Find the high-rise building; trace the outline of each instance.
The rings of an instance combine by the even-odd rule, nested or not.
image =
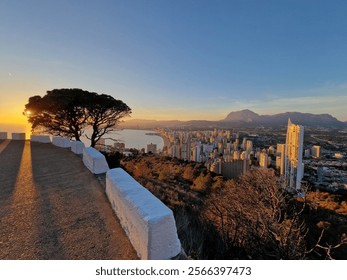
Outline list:
[[[283,175],[284,175],[285,169],[285,144],[277,144],[277,149],[276,165],[280,170],[280,174]],[[278,157],[280,158],[277,159],[277,157]]]
[[[276,155],[276,168],[280,170],[281,173],[281,162],[282,160],[280,155]]]
[[[210,171],[215,173],[218,174],[222,174],[221,165],[222,167],[222,161],[221,159],[217,159],[213,161],[210,168]]]
[[[245,150],[246,148],[247,138],[243,138],[242,145],[241,143],[241,148]]]
[[[275,153],[275,149],[274,146],[270,146],[268,150],[268,154],[271,155],[273,155]]]
[[[244,174],[250,170],[250,161],[246,160],[231,160],[233,161],[223,162],[221,164],[221,173],[225,178],[232,179],[236,178]]]
[[[232,144],[234,144],[234,148],[232,149],[237,150],[238,150],[239,146],[239,138],[236,138],[235,142]]]
[[[240,155],[240,159],[242,160],[246,160],[249,159],[249,155],[247,151],[242,151]]]
[[[125,143],[117,142],[118,143],[114,143],[114,150],[115,148],[118,152],[119,151],[123,152],[125,149]]]
[[[268,167],[270,163],[269,156],[264,152],[263,151],[260,155],[259,162],[260,167],[266,168]]]
[[[284,173],[285,178],[284,183],[285,181],[285,187],[289,190],[301,190],[301,181],[303,177],[304,169],[302,161],[303,149],[304,127],[300,125],[293,124],[289,118],[288,123],[286,140],[285,153],[285,175]]]
[[[180,158],[184,160],[188,160],[187,144],[186,143],[182,143],[181,146],[181,154]]]
[[[250,152],[253,150],[253,144],[252,140],[247,140],[246,143],[246,149],[249,153]]]
[[[152,143],[150,144],[148,144],[147,147],[147,153],[151,153],[150,152],[154,154],[158,153],[157,152],[157,145]]]
[[[314,145],[311,149],[311,153],[312,157],[317,158],[319,158],[321,155],[321,147],[316,145]]]
[[[201,158],[201,144],[197,145],[196,145],[193,150],[192,155],[193,161],[197,162],[201,162],[202,161]]]
[[[305,158],[309,158],[311,155],[311,150],[309,149],[305,149],[304,152],[304,156]]]
[[[175,144],[171,147],[170,156],[173,157],[180,158],[180,146],[179,144]]]
[[[236,160],[240,159],[240,152],[236,150],[233,152],[233,159]]]

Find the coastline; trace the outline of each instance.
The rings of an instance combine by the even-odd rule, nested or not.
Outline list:
[[[164,147],[165,147],[169,148],[170,146],[170,142],[169,138],[168,138],[164,135],[161,133],[160,132],[160,137],[163,139],[164,143]]]

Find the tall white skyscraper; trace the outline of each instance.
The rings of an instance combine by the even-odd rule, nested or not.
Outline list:
[[[286,140],[285,153],[285,183],[288,190],[301,190],[301,181],[303,177],[304,171],[302,160],[303,149],[304,127],[300,125],[296,125],[292,123],[289,118],[288,123]]]

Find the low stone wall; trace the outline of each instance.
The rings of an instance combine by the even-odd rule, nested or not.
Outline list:
[[[83,155],[83,164],[94,174],[99,174],[106,173],[106,194],[114,211],[120,220],[121,224],[138,255],[140,259],[151,260],[159,260],[172,259],[178,256],[181,252],[181,245],[178,238],[175,220],[171,210],[121,168],[109,169],[105,156],[95,149],[91,147],[85,147],[83,143],[79,141],[70,141],[69,139],[61,137],[53,137],[52,144],[59,147],[66,148],[71,147],[72,152]],[[43,143],[50,143],[50,137],[46,135],[31,135],[30,140]],[[12,133],[12,140],[25,140],[25,133]],[[7,133],[0,133],[0,137],[7,137]]]
[[[71,143],[70,139],[58,136],[54,136],[52,141],[53,145],[64,148],[69,148],[71,147]]]
[[[99,174],[106,173],[109,169],[105,156],[95,149],[91,147],[88,147],[83,150],[83,162],[88,169],[94,174]]]
[[[0,139],[3,140],[7,139],[7,132],[0,132]]]
[[[80,155],[83,154],[83,150],[85,149],[85,144],[80,141],[71,141],[71,151],[76,154]]]
[[[12,133],[12,140],[26,140],[26,134],[24,133]]]
[[[3,140],[7,139],[8,135],[7,137],[8,133],[6,132],[0,132],[0,139]]]
[[[30,140],[30,141],[34,142],[45,143],[51,143],[51,141],[50,136],[46,135],[31,135]]]
[[[177,230],[173,213],[171,210],[121,168],[115,168],[107,172],[106,177],[106,193],[114,210],[118,217],[134,248],[141,259],[172,259],[181,253],[181,245],[177,235]]]

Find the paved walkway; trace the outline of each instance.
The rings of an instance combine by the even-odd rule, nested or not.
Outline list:
[[[1,141],[0,146],[0,259],[137,259],[136,253],[130,243],[119,223],[98,180],[85,168],[80,157],[74,154],[67,149],[58,148],[50,144],[32,143],[28,141]]]

